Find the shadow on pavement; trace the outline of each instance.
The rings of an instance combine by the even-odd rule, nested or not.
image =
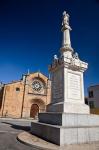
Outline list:
[[[2,122],[2,123],[10,125],[13,129],[21,130],[28,131],[30,130],[30,126],[26,126],[18,125],[12,123],[6,122]]]

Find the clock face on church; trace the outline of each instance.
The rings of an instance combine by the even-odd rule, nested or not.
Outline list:
[[[43,89],[43,83],[39,80],[34,80],[32,84],[32,87],[34,91],[40,93]]]

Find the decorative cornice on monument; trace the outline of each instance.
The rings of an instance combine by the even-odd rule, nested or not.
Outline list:
[[[88,68],[88,64],[82,61],[78,58],[78,54],[76,54],[78,53],[74,54],[72,58],[65,57],[61,57],[53,60],[53,62],[50,66],[49,64],[49,69],[48,67],[49,71],[54,71],[60,67],[64,67],[69,69],[82,71],[83,72]]]
[[[83,72],[88,68],[88,64],[80,60],[76,60],[72,59],[71,60],[67,58],[66,57],[64,62],[62,59],[57,60],[59,61],[50,65],[49,64],[49,69],[48,67],[49,71],[54,71],[60,67],[64,66],[65,67],[69,69],[76,70],[74,71],[79,71]]]
[[[61,66],[63,63],[63,59],[62,58],[58,58],[57,55],[54,55],[54,59],[51,65],[48,66],[48,70],[51,71],[55,69],[57,69],[57,67]]]
[[[75,70],[79,71],[78,70],[82,72],[83,72],[88,68],[88,64],[82,61],[78,58],[76,58],[72,57],[71,59],[67,58],[64,59],[64,67],[65,67],[69,69],[70,69],[77,71]]]

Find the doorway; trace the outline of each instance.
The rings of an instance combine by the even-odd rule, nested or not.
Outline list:
[[[38,115],[39,111],[39,106],[36,104],[32,104],[30,112],[30,117],[33,118],[34,118]]]

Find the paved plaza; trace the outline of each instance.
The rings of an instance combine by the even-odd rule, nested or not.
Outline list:
[[[28,132],[30,129],[31,120],[27,120],[11,119],[0,119],[0,150],[39,150],[39,148],[35,148],[30,146],[28,146],[25,144],[23,144],[16,139],[17,135],[25,131],[26,132]],[[63,150],[99,150],[99,142],[91,144],[84,144],[74,145],[70,145],[66,146]],[[50,150],[50,142],[48,145],[48,149]],[[39,144],[43,144],[45,143],[41,143]]]
[[[0,150],[38,150],[34,148],[23,144],[19,142],[16,138],[19,133],[23,131],[28,131],[30,129],[30,125],[31,121],[20,120],[12,119],[0,119]]]

